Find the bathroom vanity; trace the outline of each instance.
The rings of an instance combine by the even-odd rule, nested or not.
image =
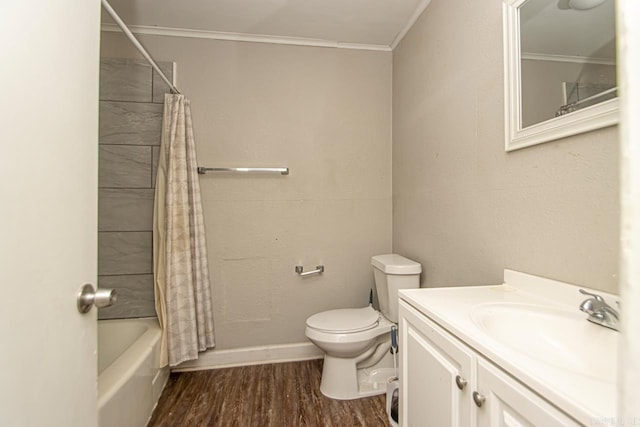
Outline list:
[[[616,373],[618,332],[587,321],[587,315],[578,309],[585,297],[576,286],[505,269],[505,281],[503,285],[408,290],[400,291],[400,426],[546,426],[609,425],[616,415]],[[608,302],[615,307],[616,296],[598,292]]]

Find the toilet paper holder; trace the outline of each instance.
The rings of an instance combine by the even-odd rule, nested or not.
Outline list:
[[[318,265],[315,270],[308,271],[303,273],[304,267],[300,265],[296,265],[298,266],[295,266],[295,272],[302,277],[312,275],[318,274],[322,274],[324,271],[324,266],[322,265]]]

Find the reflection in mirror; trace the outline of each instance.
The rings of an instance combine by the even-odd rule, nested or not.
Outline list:
[[[612,98],[616,97],[616,65],[614,0],[529,0],[520,8],[522,105],[522,128],[562,115],[567,114]],[[575,3],[579,6],[592,8],[576,8]]]
[[[618,118],[616,71],[615,0],[504,0],[505,71],[506,119],[505,123],[506,147],[508,151],[615,124]]]

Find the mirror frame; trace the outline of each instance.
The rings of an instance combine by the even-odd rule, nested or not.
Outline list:
[[[511,151],[546,142],[617,124],[619,120],[619,101],[618,97],[557,117],[527,127],[522,129],[520,27],[519,10],[528,0],[503,0],[503,38],[504,60],[505,136],[505,151]]]

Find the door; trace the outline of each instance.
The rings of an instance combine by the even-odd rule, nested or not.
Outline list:
[[[445,426],[458,427],[468,427],[475,426],[473,410],[471,406],[471,394],[474,382],[473,353],[434,323],[405,303],[400,301],[401,364],[400,421],[402,426],[439,427]]]
[[[491,363],[480,358],[478,360],[477,389],[480,396],[479,400],[484,399],[478,411],[478,427],[576,427],[580,425],[570,417],[502,371]]]
[[[621,218],[620,261],[620,292],[624,309],[622,319],[622,336],[619,360],[618,379],[620,422],[630,424],[640,424],[640,394],[637,387],[640,382],[640,364],[638,364],[638,355],[640,351],[640,276],[640,152],[640,120],[640,38],[640,3],[636,0],[618,0],[616,4],[617,13],[618,77],[622,93],[620,104],[620,120]]]
[[[76,308],[76,294],[83,283],[97,283],[97,161],[100,0],[27,0],[0,2],[0,51],[2,56],[0,106],[0,321],[0,425],[10,427],[74,426],[89,427],[97,425],[96,338],[96,309],[82,316]]]

